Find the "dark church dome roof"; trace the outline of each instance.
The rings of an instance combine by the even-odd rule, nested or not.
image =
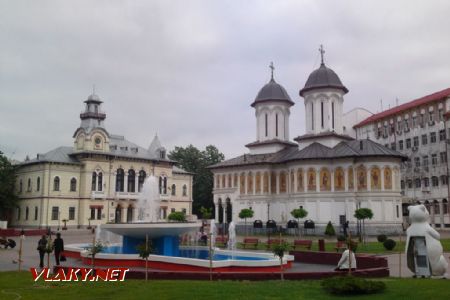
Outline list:
[[[258,103],[268,101],[283,101],[287,102],[292,105],[294,105],[294,103],[291,99],[284,87],[277,83],[276,83],[274,79],[272,78],[269,83],[268,83],[262,87],[251,106],[253,107]]]
[[[346,93],[348,92],[348,89],[344,86],[336,73],[331,69],[327,67],[322,63],[320,67],[312,72],[309,76],[305,84],[304,88],[300,90],[299,93],[302,97],[304,93],[311,90],[323,88],[331,88],[340,89]]]

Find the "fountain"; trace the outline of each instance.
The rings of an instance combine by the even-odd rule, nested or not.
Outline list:
[[[228,245],[227,243],[228,250],[232,251],[234,253],[236,250],[236,234],[235,225],[233,221],[231,222],[230,222],[228,230]]]
[[[155,269],[189,271],[203,271],[210,268],[208,257],[212,254],[213,263],[212,268],[220,272],[242,271],[257,272],[265,271],[270,272],[278,270],[280,261],[270,253],[260,253],[236,251],[236,238],[234,222],[230,223],[230,240],[228,244],[230,250],[214,249],[217,232],[214,220],[211,221],[210,229],[211,245],[214,251],[210,253],[207,246],[197,246],[197,238],[193,238],[196,245],[180,246],[180,236],[187,235],[192,237],[200,228],[201,222],[168,222],[160,219],[160,203],[159,190],[156,177],[150,176],[146,180],[136,204],[137,213],[133,223],[107,223],[98,227],[96,238],[106,245],[105,249],[96,255],[96,266],[107,266],[144,267],[144,262],[137,253],[136,247],[148,238],[151,242],[153,252],[150,256],[148,262],[150,267]],[[68,257],[79,258],[85,264],[90,264],[91,259],[87,250],[91,244],[73,244],[65,246],[65,253]],[[293,257],[285,256],[285,262],[288,266],[292,263]],[[115,239],[118,243],[110,243]]]

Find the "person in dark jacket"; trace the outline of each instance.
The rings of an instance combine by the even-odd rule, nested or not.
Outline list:
[[[37,249],[39,253],[40,259],[40,265],[39,263],[40,268],[43,268],[44,266],[44,262],[45,250],[47,246],[47,240],[45,235],[42,235],[42,238],[38,241],[38,245]]]
[[[55,256],[56,264],[58,267],[60,264],[60,259],[61,255],[64,250],[64,243],[60,233],[57,233],[56,236],[56,240],[55,238],[53,246],[54,248],[54,252]]]

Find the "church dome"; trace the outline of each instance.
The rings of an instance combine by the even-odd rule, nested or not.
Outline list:
[[[284,87],[277,83],[276,83],[274,79],[272,78],[269,83],[263,86],[257,95],[254,101],[251,105],[253,107],[258,103],[268,101],[284,101],[289,103],[294,106],[294,102],[291,99]]]
[[[88,98],[87,100],[92,101],[100,101],[100,100],[99,96],[95,94],[91,94]]]
[[[304,93],[311,90],[323,88],[331,88],[340,89],[346,93],[348,92],[348,89],[344,86],[336,73],[331,69],[327,67],[322,63],[320,67],[312,72],[309,76],[305,84],[304,88],[300,90],[299,93],[302,97]]]

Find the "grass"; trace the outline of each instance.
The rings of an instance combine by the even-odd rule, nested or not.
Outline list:
[[[394,238],[396,242],[395,248],[391,251],[386,250],[383,245],[383,244],[377,241],[368,242],[364,245],[360,243],[358,243],[357,253],[383,254],[392,254],[397,253],[405,250],[405,241],[399,242],[398,239]],[[331,252],[335,252],[336,242],[335,238],[334,240],[325,240],[325,250]],[[258,237],[260,242],[257,248],[259,250],[267,250],[266,241],[267,243],[267,237]],[[309,239],[313,240],[312,251],[318,251],[318,237],[313,238],[309,237],[301,237],[300,239]],[[443,246],[444,252],[450,252],[450,239],[442,239],[441,242]],[[238,248],[243,249],[242,243],[238,243]],[[276,239],[276,237],[271,237],[271,239]],[[286,237],[282,237],[282,239],[286,239]],[[252,247],[248,248],[246,249],[252,249]]]
[[[320,286],[321,281],[263,281],[259,282],[241,281],[219,281],[215,282],[203,281],[174,281],[166,280],[158,281],[126,280],[122,282],[75,282],[65,283],[55,282],[51,283],[42,281],[34,282],[29,272],[0,272],[0,299],[5,300],[18,299],[19,294],[23,300],[31,299],[36,300],[43,299],[47,300],[92,299],[203,299],[211,300],[242,299],[248,300],[275,299],[347,299],[343,297],[333,296],[326,293]],[[419,299],[447,299],[450,292],[450,285],[448,280],[414,279],[397,279],[387,278],[381,280],[385,282],[387,286],[386,292],[380,294],[361,296],[352,296],[351,299],[406,299],[410,300]]]

